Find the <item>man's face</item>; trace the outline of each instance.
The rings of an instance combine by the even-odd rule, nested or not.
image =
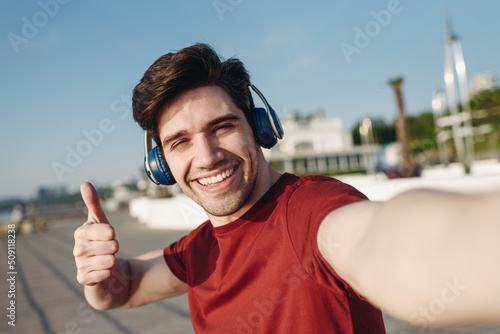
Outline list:
[[[171,103],[164,107],[163,113],[159,119],[159,133],[164,155],[174,177],[184,193],[204,208],[208,214],[219,217],[231,215],[242,209],[252,193],[257,178],[258,164],[258,147],[254,139],[252,130],[247,121],[242,110],[238,109],[229,96],[222,88],[215,86],[207,86],[184,92]]]

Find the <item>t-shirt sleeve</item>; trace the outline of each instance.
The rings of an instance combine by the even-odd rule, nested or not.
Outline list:
[[[186,283],[189,283],[189,274],[186,269],[189,268],[193,265],[193,260],[195,267],[198,263],[195,261],[200,257],[198,249],[205,247],[207,243],[210,244],[211,239],[206,237],[212,235],[211,225],[209,221],[206,221],[188,234],[170,245],[164,248],[163,253],[164,258],[168,266],[172,272],[177,278]]]
[[[335,271],[326,261],[320,253],[317,243],[317,235],[320,224],[329,213],[345,205],[367,199],[367,197],[351,186],[329,177],[316,176],[307,178],[305,182],[298,184],[289,197],[287,209],[287,218],[289,235],[297,255],[307,273],[319,284],[335,293],[342,293],[364,299],[353,290]]]
[[[163,252],[164,258],[168,266],[174,275],[179,279],[184,282],[186,282],[186,261],[185,257],[186,253],[186,248],[187,244],[186,240],[189,236],[186,236],[173,243],[169,246],[164,248]]]

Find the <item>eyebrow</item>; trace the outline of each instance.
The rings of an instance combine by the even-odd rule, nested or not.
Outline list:
[[[231,114],[227,114],[229,115],[224,115],[217,118],[208,123],[208,127],[211,127],[223,122],[228,121],[232,121],[239,122],[241,119],[241,117],[237,115]]]
[[[241,121],[241,117],[237,115],[231,114],[227,114],[229,115],[224,115],[214,119],[207,124],[205,128],[209,128],[226,121],[230,121],[239,122]],[[162,141],[162,145],[163,147],[167,147],[170,142],[175,141],[175,140],[188,134],[188,131],[184,130],[181,130],[167,137]]]
[[[167,137],[162,141],[162,145],[164,148],[168,146],[169,143],[181,137],[186,135],[187,133],[187,131],[180,131],[172,135]]]

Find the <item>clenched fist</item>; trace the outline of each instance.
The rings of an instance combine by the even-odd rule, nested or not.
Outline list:
[[[115,230],[109,223],[101,207],[97,193],[94,187],[89,183],[83,183],[80,189],[83,200],[88,209],[88,220],[74,232],[75,245],[73,252],[77,269],[77,279],[80,284],[92,286],[105,280],[111,276],[117,261],[115,255],[119,248],[119,244],[115,238]]]

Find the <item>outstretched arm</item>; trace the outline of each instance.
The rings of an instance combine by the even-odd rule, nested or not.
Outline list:
[[[361,294],[389,314],[412,325],[431,326],[457,325],[492,320],[500,321],[500,217],[498,210],[500,203],[500,192],[481,195],[465,195],[426,190],[417,190],[401,194],[384,203],[364,201],[348,205],[329,214],[321,224],[318,234],[318,244],[321,254],[337,272]]]
[[[115,255],[119,247],[114,231],[101,208],[97,194],[93,186],[88,183],[83,183],[81,189],[81,193],[89,213],[87,221],[75,231],[75,245],[73,251],[78,272],[77,277],[78,281],[84,285],[84,289],[87,300],[94,308],[103,310],[120,307],[135,307],[184,293],[187,289],[186,284],[175,277],[168,267],[163,258],[162,250],[154,251],[132,259],[117,259]]]

